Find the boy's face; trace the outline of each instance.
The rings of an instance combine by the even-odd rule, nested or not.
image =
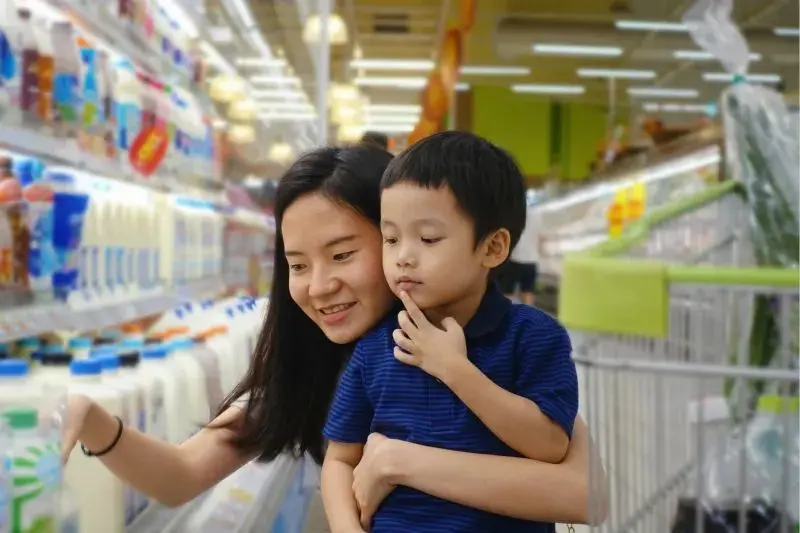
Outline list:
[[[496,246],[508,232],[500,230],[475,247],[474,222],[459,206],[451,190],[447,187],[428,189],[412,183],[401,182],[383,191],[381,198],[381,230],[383,238],[383,266],[386,279],[392,291],[397,295],[402,291],[407,291],[421,309],[426,310],[456,306],[466,297],[477,292],[482,294],[488,270],[500,264],[508,254],[508,249]]]

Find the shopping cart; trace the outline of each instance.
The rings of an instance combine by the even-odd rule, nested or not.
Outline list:
[[[604,507],[607,519],[596,530],[617,533],[796,531],[797,465],[789,452],[797,443],[797,413],[784,404],[796,405],[798,377],[798,270],[755,268],[748,235],[746,204],[736,183],[727,182],[651,212],[621,237],[565,259],[559,302],[560,318],[570,331],[581,384],[581,408],[606,471],[607,481],[592,475],[593,494],[599,494],[598,483],[607,483],[608,502],[595,498],[589,513],[596,518]],[[777,469],[774,460],[754,467],[752,454],[748,455],[747,435],[752,435],[755,402],[771,412],[773,434],[782,436]],[[753,512],[765,511],[765,506],[782,510],[773,521],[774,529],[753,529]],[[773,344],[766,343],[759,328],[765,316],[770,320]],[[771,354],[771,364],[752,364],[752,360],[764,360]]]

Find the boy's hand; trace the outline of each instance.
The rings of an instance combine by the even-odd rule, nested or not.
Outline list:
[[[393,331],[393,339],[397,345],[394,349],[394,356],[403,363],[418,367],[434,377],[446,383],[448,377],[458,366],[468,362],[465,336],[462,328],[453,318],[447,317],[441,322],[442,329],[433,325],[416,305],[407,292],[403,291],[400,296],[405,308],[398,316],[400,329]]]

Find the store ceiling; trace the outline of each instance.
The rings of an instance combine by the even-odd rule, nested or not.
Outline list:
[[[466,44],[466,66],[528,67],[531,73],[511,76],[462,75],[461,81],[470,84],[512,85],[517,84],[563,84],[584,86],[586,92],[581,95],[558,97],[570,101],[608,102],[609,86],[607,79],[578,77],[577,70],[583,68],[652,70],[656,73],[654,79],[616,81],[617,101],[624,105],[629,102],[626,88],[655,86],[695,89],[701,94],[694,101],[701,103],[715,99],[724,83],[703,81],[703,72],[723,72],[717,61],[691,61],[675,59],[673,51],[698,49],[687,33],[624,31],[615,28],[614,21],[619,19],[679,22],[681,15],[693,2],[687,0],[478,0],[477,23]],[[346,21],[350,32],[351,44],[334,48],[332,70],[335,79],[426,76],[424,70],[358,69],[348,68],[357,43],[364,59],[429,60],[436,47],[444,21],[456,19],[459,0],[338,0],[336,8]],[[789,93],[796,94],[798,85],[798,38],[774,36],[772,27],[798,26],[798,0],[734,0],[736,20],[744,30],[753,52],[761,54],[761,60],[751,64],[751,72],[780,75]],[[532,45],[541,43],[592,46],[623,47],[620,57],[578,57],[533,54]],[[366,87],[365,91],[374,103],[387,104],[416,103],[419,91],[411,89]]]

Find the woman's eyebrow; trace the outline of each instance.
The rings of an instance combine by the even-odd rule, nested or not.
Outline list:
[[[322,247],[329,248],[341,244],[356,240],[358,235],[353,234],[334,238],[325,243]],[[304,255],[303,252],[298,251],[294,250],[286,250],[284,254],[287,257],[299,256]]]

